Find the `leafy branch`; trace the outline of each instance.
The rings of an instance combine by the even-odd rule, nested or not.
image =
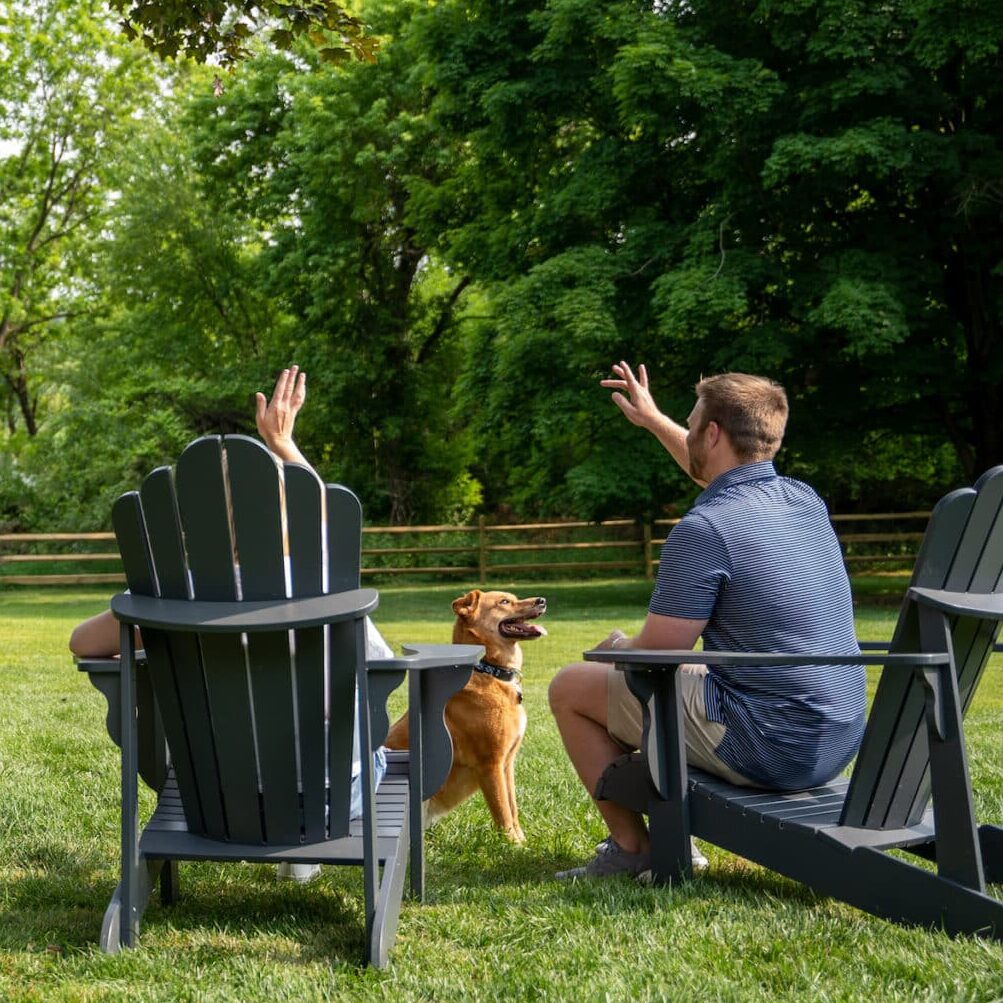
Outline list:
[[[247,44],[255,34],[267,29],[269,39],[278,49],[289,50],[300,37],[306,36],[316,47],[321,60],[336,63],[352,57],[370,62],[375,59],[377,40],[367,35],[362,21],[334,0],[305,0],[295,3],[284,0],[201,0],[197,2],[182,0],[108,0],[112,9],[122,15],[121,28],[128,38],[140,40],[146,48],[161,58],[189,57],[203,64],[213,58],[223,67],[230,68],[251,54]]]

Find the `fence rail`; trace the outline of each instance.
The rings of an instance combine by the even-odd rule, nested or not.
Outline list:
[[[678,519],[657,519],[647,523],[622,518],[600,522],[564,521],[495,525],[482,518],[474,525],[366,527],[363,531],[363,576],[464,577],[482,583],[522,575],[625,572],[653,577],[658,564],[658,551]],[[0,533],[0,585],[123,584],[119,555],[103,545],[115,538],[111,532]],[[914,511],[899,513],[837,514],[831,518],[849,569],[910,567],[929,512]]]

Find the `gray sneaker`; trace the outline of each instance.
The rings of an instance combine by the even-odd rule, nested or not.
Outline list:
[[[651,871],[650,853],[629,853],[621,848],[611,836],[597,846],[595,857],[585,865],[556,873],[555,877],[559,880],[570,880],[580,878],[605,878],[620,875],[626,875],[641,879]]]
[[[695,840],[691,839],[691,865],[694,874],[702,873],[708,869],[709,865],[709,861],[696,845]],[[597,855],[606,853],[612,840],[612,836],[607,836],[605,840],[596,845],[595,852]]]

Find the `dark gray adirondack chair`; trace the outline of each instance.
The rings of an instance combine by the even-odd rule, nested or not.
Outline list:
[[[644,705],[645,732],[642,750],[614,762],[600,778],[595,795],[649,814],[655,881],[690,876],[690,833],[876,915],[902,923],[940,927],[951,933],[977,933],[1003,939],[1003,904],[986,894],[986,882],[1003,882],[1003,828],[976,825],[962,722],[996,640],[1003,613],[1003,466],[987,472],[973,488],[951,492],[934,508],[887,654],[852,656],[726,653],[682,651],[589,651],[585,658],[615,663],[628,673],[628,685]],[[806,662],[884,665],[852,777],[799,793],[776,793],[733,786],[686,764],[675,672],[678,664],[802,664]],[[936,861],[936,872],[883,852],[896,847]]]
[[[362,865],[368,962],[383,967],[393,944],[410,850],[412,889],[419,897],[423,892],[422,793],[438,789],[450,769],[451,745],[441,716],[446,700],[465,684],[483,649],[474,646],[414,645],[405,656],[366,663],[365,618],[379,603],[375,589],[360,589],[361,506],[350,490],[324,484],[307,468],[286,463],[281,471],[263,445],[244,436],[204,437],[187,446],[175,469],[161,467],[115,504],[112,517],[131,592],[113,597],[112,608],[122,625],[122,662],[91,660],[80,663],[109,700],[109,731],[122,749],[122,877],[105,915],[100,944],[108,952],[135,944],[144,907],[158,875],[165,903],[177,897],[177,861],[203,859]],[[388,732],[387,697],[409,672],[412,749],[395,757],[384,782],[374,791],[373,752]],[[348,818],[357,690],[364,815],[356,821]],[[140,834],[137,815],[137,773],[159,790],[157,808]],[[141,627],[146,656],[137,660],[132,626]]]

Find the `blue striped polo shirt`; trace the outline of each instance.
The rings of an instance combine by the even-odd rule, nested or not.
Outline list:
[[[663,547],[650,612],[660,615],[709,620],[701,636],[706,650],[764,652],[858,654],[850,588],[841,552],[824,503],[808,485],[777,474],[771,461],[740,465],[719,476],[699,495],[692,508],[674,528]],[[856,753],[863,733],[865,709],[865,671],[863,666],[804,666],[764,667],[711,666],[704,682],[707,717],[726,726],[725,736],[716,751],[721,761],[760,786],[793,790],[824,783],[840,773]]]

